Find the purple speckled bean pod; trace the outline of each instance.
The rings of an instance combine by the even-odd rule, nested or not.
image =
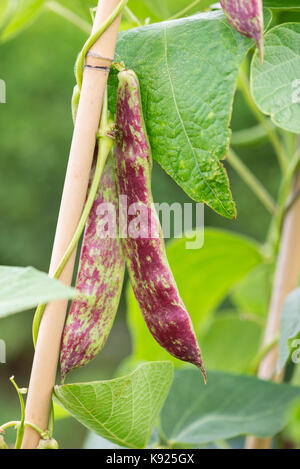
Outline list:
[[[261,62],[263,62],[264,48],[264,43],[263,30],[264,26],[263,11],[263,4],[262,0],[220,0],[221,5],[225,15],[230,24],[240,33],[252,39],[256,42],[258,49]]]
[[[119,82],[117,103],[115,160],[118,192],[120,197],[126,196],[128,210],[126,224],[128,236],[122,236],[122,246],[128,269],[132,287],[146,323],[155,340],[173,356],[181,360],[193,363],[200,368],[206,381],[206,373],[191,319],[180,296],[167,259],[164,242],[158,217],[154,208],[151,190],[151,179],[152,159],[143,118],[139,85],[138,79],[133,71],[125,70],[118,74]],[[136,217],[142,215],[144,223],[143,227],[136,221],[140,237],[136,237],[134,229]],[[138,210],[132,216],[130,207],[134,207]]]
[[[104,345],[111,329],[119,303],[123,283],[125,264],[119,237],[104,237],[108,232],[108,223],[112,230],[116,223],[115,215],[118,211],[118,205],[114,170],[111,156],[109,156],[104,169],[97,194],[86,225],[80,257],[79,271],[76,282],[76,289],[82,293],[82,298],[77,299],[72,302],[63,335],[60,361],[61,365],[61,376],[63,381],[68,371],[85,365],[97,355]],[[111,210],[106,209],[110,206]]]

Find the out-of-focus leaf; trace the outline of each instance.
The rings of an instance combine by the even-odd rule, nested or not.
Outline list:
[[[251,88],[254,99],[256,103],[262,112],[271,116],[272,121],[278,126],[286,130],[296,133],[300,133],[300,59],[299,55],[300,39],[300,23],[287,23],[275,27],[268,32],[265,37],[265,58],[263,66],[260,66],[258,57],[256,53],[251,68]]]
[[[71,417],[70,416],[70,413],[65,410],[67,409],[65,409],[56,402],[54,402],[54,414],[55,420],[60,420]]]
[[[72,288],[67,287],[60,282],[51,278],[46,274],[31,267],[21,268],[23,267],[14,267],[0,266],[0,318],[32,308],[42,303],[46,303],[52,300],[65,298],[70,299],[76,296],[76,290]]]
[[[8,8],[9,0],[2,0],[0,4],[0,28],[1,28],[5,18],[6,13]]]
[[[45,0],[11,0],[12,6],[9,12],[9,19],[6,20],[5,26],[0,33],[0,41],[5,41],[9,39],[17,34],[32,22],[37,16],[40,12],[44,4]],[[8,9],[10,6],[8,4]]]
[[[209,372],[207,386],[203,383],[200,372],[192,369],[176,370],[172,387],[161,414],[161,422],[162,430],[168,441],[181,444],[200,444],[247,434],[253,434],[263,438],[276,434],[283,428],[287,421],[286,413],[288,408],[295,399],[300,396],[300,388],[294,387],[287,384],[276,384],[251,377],[227,374],[219,372]]]
[[[201,349],[205,360],[205,364],[208,369],[211,369],[236,373],[247,373],[260,344],[262,331],[262,327],[251,321],[241,319],[235,316],[231,316],[226,314],[216,318],[202,338],[201,343]]]
[[[2,0],[0,4],[0,38],[3,31],[9,22],[12,16],[15,12],[17,5],[17,0]]]
[[[274,8],[285,9],[289,9],[300,8],[299,0],[264,0],[264,2],[263,2],[265,7]]]
[[[69,384],[55,387],[55,395],[59,402],[75,418],[92,431],[113,443],[130,448],[145,448],[152,434],[154,425],[168,393],[173,377],[173,365],[169,362],[153,362],[141,365],[132,373],[126,376],[107,381],[103,381],[75,384]]]
[[[196,250],[186,250],[186,238],[173,241],[167,245],[167,255],[181,295],[193,320],[196,332],[201,333],[205,329],[213,311],[235,284],[241,280],[254,267],[262,261],[258,245],[245,237],[221,230],[213,229],[206,229],[203,248]],[[183,365],[180,361],[172,357],[154,341],[146,326],[131,288],[128,283],[127,297],[128,303],[128,321],[133,341],[133,360],[154,360],[169,359],[178,365]]]
[[[290,439],[298,448],[300,444],[300,399],[296,399],[296,400],[290,407],[287,414],[288,424],[284,432],[284,436]]]
[[[290,293],[285,301],[282,310],[280,326],[279,349],[279,363],[278,365],[280,370],[284,367],[291,353],[295,354],[293,361],[300,363],[300,288],[299,288]]]
[[[182,16],[191,15],[201,11],[207,10],[213,3],[216,3],[215,0],[165,0],[163,2],[159,0],[143,0],[144,3],[152,13],[154,17],[156,16],[160,21],[169,19],[174,16],[178,17]]]
[[[231,299],[240,313],[260,316],[265,317],[267,313],[270,294],[272,273],[273,271],[273,267],[266,264],[261,264],[254,269],[242,280],[234,288],[231,294]]]

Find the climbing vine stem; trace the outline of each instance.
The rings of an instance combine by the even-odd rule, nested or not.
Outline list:
[[[241,67],[239,75],[239,87],[244,97],[247,104],[254,115],[264,128],[273,147],[276,153],[281,170],[284,174],[286,172],[288,164],[288,159],[285,151],[275,130],[273,126],[269,121],[260,111],[256,105],[251,94],[249,81],[245,71]]]
[[[280,241],[280,237],[283,220],[285,215],[292,205],[294,200],[288,201],[291,194],[293,181],[295,174],[300,163],[300,148],[295,153],[290,162],[287,169],[286,173],[283,178],[281,184],[279,192],[278,203],[278,208],[277,212],[273,218],[270,228],[267,240],[267,243],[272,251],[276,251]]]
[[[55,272],[53,277],[57,279],[59,278],[82,234],[91,209],[93,205],[104,167],[107,157],[113,146],[113,139],[110,135],[113,129],[113,122],[109,120],[108,113],[107,91],[106,90],[104,99],[102,112],[98,136],[98,153],[94,176],[90,188],[89,194],[78,225],[71,241],[58,267]],[[45,308],[45,304],[39,305],[36,311],[33,322],[33,338],[34,344],[36,344],[39,327]]]
[[[15,449],[20,449],[22,444],[24,434],[25,426],[25,406],[24,402],[23,393],[28,391],[20,389],[14,380],[14,376],[9,379],[15,388],[19,397],[21,412],[21,420],[18,425],[17,428],[17,434],[15,446]]]
[[[117,7],[108,18],[100,27],[97,31],[90,36],[84,45],[78,57],[76,64],[76,70],[75,74],[78,87],[81,89],[83,76],[83,71],[86,55],[90,49],[95,43],[99,38],[114,21],[120,14],[124,8],[127,4],[128,0],[121,0]]]
[[[271,214],[275,214],[277,210],[276,203],[260,181],[256,177],[242,161],[233,149],[229,149],[227,156],[227,160],[239,175],[257,197]]]

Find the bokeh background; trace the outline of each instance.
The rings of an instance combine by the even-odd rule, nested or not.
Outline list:
[[[0,106],[0,265],[32,266],[46,272],[48,268],[73,127],[70,109],[70,104],[74,81],[73,69],[77,54],[86,38],[86,34],[51,11],[44,11],[36,22],[18,36],[0,45],[0,77],[7,83],[7,103]],[[9,378],[13,373],[19,386],[27,386],[33,355],[31,332],[32,310],[0,321],[0,337],[7,342],[7,365],[0,365],[0,422],[18,418],[19,413],[18,399],[9,382]],[[228,221],[213,213],[209,208],[205,208],[205,227],[219,227],[245,234],[263,243],[269,224],[269,215],[233,170],[225,163],[230,177],[233,195],[237,204],[238,214],[236,221]],[[72,375],[72,380],[91,380],[113,377],[121,362],[131,352],[131,341],[126,322],[126,299],[123,293],[115,325],[104,350],[90,365]],[[268,143],[263,143],[258,146],[237,149],[243,160],[264,183],[275,199],[278,190],[279,174],[277,162],[272,149]],[[154,164],[152,183],[155,202],[189,202],[188,197],[163,171],[158,165]],[[63,448],[83,447],[86,430],[71,418],[56,423],[56,435]],[[255,125],[256,121],[248,110],[241,95],[237,91],[232,122],[233,131]],[[231,307],[228,299],[225,308]]]

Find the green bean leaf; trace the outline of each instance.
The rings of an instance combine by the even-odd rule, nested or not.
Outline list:
[[[300,388],[291,386],[287,384],[275,384],[252,377],[216,372],[208,372],[208,382],[206,386],[202,383],[200,373],[195,370],[176,370],[173,384],[161,415],[161,421],[162,429],[167,440],[173,443],[197,445],[219,440],[231,438],[240,435],[254,434],[259,437],[268,437],[277,433],[287,424],[287,411],[294,400],[300,397]]]
[[[21,268],[23,267],[14,267],[0,266],[0,318],[32,308],[42,303],[46,303],[55,299],[70,299],[76,296],[76,290],[72,288],[67,287],[60,282],[51,278],[45,273],[39,271],[31,267]]]
[[[251,86],[253,97],[261,111],[270,116],[275,125],[289,131],[296,133],[300,133],[300,61],[299,53],[300,37],[300,23],[287,23],[275,27],[268,32],[265,37],[265,60],[263,66],[260,66],[258,57],[255,55],[252,65],[251,76]]]
[[[154,362],[143,364],[130,374],[113,380],[74,384],[68,384],[55,387],[55,395],[61,405],[74,417],[85,426],[92,431],[113,443],[130,448],[145,448],[152,434],[154,425],[166,398],[173,378],[173,368],[171,362]]]

